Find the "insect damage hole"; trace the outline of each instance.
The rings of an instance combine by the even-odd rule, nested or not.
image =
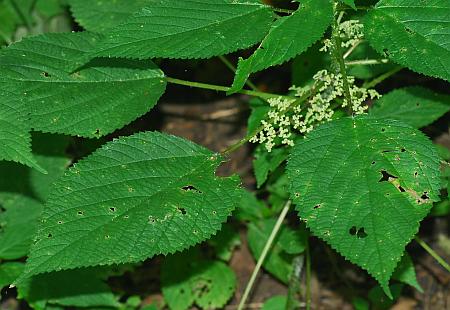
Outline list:
[[[194,186],[192,185],[187,185],[181,188],[183,191],[190,192],[194,192],[200,194],[202,194],[202,192]]]
[[[381,170],[380,172],[382,176],[378,182],[391,182],[396,179],[397,179],[397,177],[389,173],[385,170]]]
[[[366,238],[367,237],[367,233],[365,231],[364,227],[359,228],[359,230],[356,226],[352,226],[349,230],[349,234],[353,236],[355,236],[360,239]]]
[[[187,210],[185,208],[181,207],[177,207],[177,209],[182,215],[186,215],[187,214]]]

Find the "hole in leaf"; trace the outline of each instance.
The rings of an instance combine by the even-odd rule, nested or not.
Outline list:
[[[397,177],[388,173],[386,170],[382,170],[380,171],[382,176],[378,182],[389,182],[393,180],[393,179],[397,179]]]
[[[414,177],[417,177],[418,176],[418,172],[416,172],[418,171],[414,172]]]
[[[112,212],[115,212],[117,210],[113,207],[111,207],[108,209]]]
[[[363,238],[367,237],[367,233],[365,231],[364,227],[362,227],[358,229],[357,228],[356,226],[352,226],[349,231],[349,234],[358,238]]]
[[[61,221],[56,222],[59,224],[60,224],[64,223]]]
[[[365,231],[364,227],[363,227],[359,229],[358,230],[356,234],[357,237],[360,238],[365,238],[367,237],[367,233]]]
[[[405,31],[410,34],[413,34],[414,33],[413,30],[408,27],[405,27]]]
[[[420,198],[424,200],[428,200],[429,199],[428,192],[425,191]]]
[[[47,236],[48,238],[52,238],[53,236],[50,232]]]
[[[100,129],[96,129],[94,133],[94,135],[99,136],[100,136]]]
[[[377,162],[374,161],[373,160],[371,164],[373,165]]]
[[[45,72],[42,72],[42,76],[48,78],[52,76],[47,72],[43,71]]]
[[[396,188],[398,188],[400,192],[405,192],[405,189],[401,186],[400,185]]]
[[[318,209],[322,206],[319,204],[318,204],[314,206],[314,209]]]
[[[187,185],[187,186],[182,187],[182,190],[189,192],[190,191],[201,194],[202,192],[195,187],[196,186],[191,185]]]
[[[299,198],[300,197],[300,193],[297,192],[293,195],[297,198]]]
[[[384,47],[383,52],[386,57],[389,57],[390,55],[390,53],[388,49],[386,47],[385,49]]]
[[[80,216],[82,216],[84,214],[83,211],[79,211],[76,213]]]
[[[154,224],[156,221],[156,220],[153,216],[149,216],[148,220],[150,224]]]
[[[183,215],[187,214],[187,212],[185,208],[181,207],[177,207],[178,211]]]

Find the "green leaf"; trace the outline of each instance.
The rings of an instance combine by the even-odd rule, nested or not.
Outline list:
[[[291,253],[293,252],[298,253],[298,249],[302,246],[303,238],[299,233],[297,238],[292,230],[292,229],[286,226],[283,226],[280,231],[269,254],[263,264],[264,269],[273,275],[278,279],[284,283],[287,283],[292,270],[292,260],[295,256],[288,253],[285,249],[289,244],[293,246]],[[256,261],[259,258],[276,222],[276,218],[271,218],[258,222],[249,224],[247,237],[249,246]]]
[[[241,200],[236,209],[234,215],[238,220],[243,221],[251,221],[249,222],[257,221],[263,218],[270,213],[270,209],[264,204],[264,202],[257,199],[254,193],[250,192],[246,190],[242,190],[242,196]]]
[[[68,137],[64,136],[38,133],[33,133],[32,138],[32,144],[33,154],[38,164],[49,173],[43,174],[35,170],[15,163],[7,162],[0,162],[0,175],[14,175],[14,178],[0,178],[0,202],[2,201],[3,193],[15,193],[24,195],[35,199],[41,202],[44,202],[51,188],[52,183],[61,176],[63,175],[64,171],[70,164],[70,159],[67,158],[66,151],[69,141]]]
[[[76,21],[85,29],[94,32],[103,32],[108,29],[118,25],[127,20],[134,13],[143,8],[144,6],[152,4],[153,0],[136,0],[132,1],[126,0],[104,1],[80,0],[69,0],[71,10]]]
[[[30,305],[46,303],[62,306],[71,307],[113,307],[117,308],[119,304],[108,286],[104,281],[104,269],[88,268],[90,269],[81,269],[50,273],[38,275],[25,281],[18,286],[18,297],[26,300]]]
[[[6,286],[7,286],[11,285],[16,278],[22,273],[25,265],[24,263],[16,262],[7,262],[9,263],[4,263],[0,265],[0,291]]]
[[[44,169],[38,165],[31,153],[30,137],[28,119],[27,115],[21,104],[19,104],[14,95],[3,89],[5,88],[0,81],[0,154],[0,160],[3,160],[17,162],[33,168],[37,170],[41,173],[45,173]]]
[[[142,59],[159,57],[166,58],[208,58],[233,52],[250,46],[261,40],[268,30],[273,19],[272,12],[268,6],[256,3],[248,3],[244,1],[222,0],[161,0],[152,2],[125,22],[109,30],[106,38],[99,44],[96,56],[135,58]]]
[[[10,43],[17,26],[21,23],[20,17],[16,13],[14,9],[11,5],[11,1],[0,1],[0,43],[7,42],[5,43]]]
[[[450,96],[436,93],[430,90],[420,87],[405,87],[407,88],[397,89],[383,96],[383,97],[376,101],[373,107],[370,111],[370,115],[378,118],[395,119],[399,120],[410,125],[418,128],[426,126],[432,123],[450,110]]]
[[[371,289],[368,294],[368,297],[372,305],[370,309],[381,310],[386,310],[391,309],[395,302],[400,296],[404,285],[402,284],[394,284],[390,286],[390,291],[392,291],[392,298],[387,298],[385,294],[383,289],[379,286],[377,286]]]
[[[355,1],[356,0],[339,0],[342,2],[356,10]]]
[[[417,281],[416,274],[413,262],[410,256],[406,253],[405,253],[392,276],[392,278],[401,282],[409,285],[415,288],[421,293],[423,293],[423,289]]]
[[[375,119],[365,116],[345,118],[330,122],[317,128],[302,141],[297,143],[292,151],[287,170],[290,181],[290,192],[300,216],[307,224],[313,234],[323,239],[350,261],[365,269],[378,281],[385,291],[389,294],[388,282],[403,254],[406,245],[418,231],[419,223],[429,212],[433,202],[439,200],[439,158],[433,145],[422,133],[408,125],[396,121]]]
[[[266,301],[264,303],[261,309],[262,310],[274,310],[285,309],[287,304],[288,299],[287,296],[275,296],[273,297],[272,297]]]
[[[232,269],[222,262],[197,259],[190,259],[189,255],[182,254],[167,257],[163,265],[161,274],[162,290],[165,299],[172,310],[188,310],[194,303],[203,309],[211,309],[222,308],[233,295],[236,284],[236,277]]]
[[[87,53],[93,49],[101,36],[84,32],[86,33],[75,33],[49,34],[29,38],[11,46],[0,53],[0,78],[21,101],[31,114],[29,123],[35,130],[88,137],[100,137],[122,127],[150,110],[155,104],[164,91],[166,84],[163,73],[150,62],[118,61],[94,60],[78,72],[73,71],[81,65]]]
[[[7,197],[3,194],[0,200],[0,205],[4,211],[0,213],[0,259],[11,260],[18,259],[27,255],[37,228],[38,220],[42,210],[42,205],[38,202],[36,200],[19,195],[10,195]]]
[[[202,147],[180,138],[155,132],[147,132],[116,140],[107,144],[90,156],[76,164],[56,183],[44,209],[40,228],[36,237],[36,242],[31,251],[24,277],[50,271],[100,265],[107,265],[140,261],[158,254],[166,254],[185,249],[206,239],[217,232],[240,200],[239,182],[237,177],[225,178],[216,177],[214,173],[222,159],[217,155]]]
[[[278,242],[280,246],[286,253],[291,254],[299,254],[303,253],[306,247],[308,240],[308,232],[302,223],[299,228],[294,230],[286,227],[281,230],[279,237]]]
[[[354,297],[352,300],[352,304],[355,310],[370,310],[370,306],[369,302],[365,299],[361,297]]]
[[[267,114],[270,110],[270,105],[266,102],[258,98],[252,98],[249,103],[251,109],[251,113],[248,119],[247,126],[247,135],[254,135],[257,130],[261,125],[261,121],[265,119]]]
[[[371,45],[380,53],[400,64],[409,68],[414,71],[435,77],[450,80],[450,37],[448,31],[450,4],[449,0],[433,0],[427,1],[405,0],[382,0],[377,3],[376,8],[368,13],[365,19],[365,34]]]
[[[268,177],[269,173],[274,171],[286,160],[288,156],[288,152],[286,148],[274,148],[269,154],[263,145],[259,145],[255,152],[255,158],[253,161],[253,166],[256,179],[257,183],[257,188],[260,188],[266,181]]]
[[[213,247],[215,251],[216,257],[224,261],[229,261],[233,254],[234,249],[241,244],[241,242],[239,234],[239,230],[234,227],[230,224],[224,224],[220,232],[215,236],[207,242]]]
[[[47,18],[50,18],[59,14],[60,14],[64,13],[64,9],[62,5],[60,0],[37,0],[35,6],[36,10]]]
[[[255,72],[260,71],[272,66],[281,64],[289,60],[308,49],[315,42],[321,38],[331,23],[333,16],[333,9],[330,0],[306,0],[301,2],[300,8],[292,15],[280,18],[272,26],[270,31],[254,54],[246,60],[240,59],[233,84],[229,93],[234,93],[240,90],[244,85],[250,74]]]

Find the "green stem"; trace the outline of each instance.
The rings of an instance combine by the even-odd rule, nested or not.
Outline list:
[[[415,240],[425,251],[426,251],[445,269],[449,272],[450,272],[450,265],[441,257],[429,246],[421,239],[417,236],[416,235]]]
[[[387,72],[377,77],[371,81],[369,82],[364,83],[362,87],[367,88],[372,88],[398,72],[403,69],[402,67],[398,66]]]
[[[272,10],[275,12],[288,14],[292,14],[296,12],[293,10],[278,8],[272,7]]]
[[[345,62],[345,65],[349,66],[356,65],[368,65],[385,64],[389,62],[389,60],[387,59],[369,59],[365,60],[359,60],[349,61]]]
[[[221,55],[219,58],[225,65],[228,68],[234,73],[236,73],[236,68],[226,57]],[[247,79],[245,83],[253,90],[256,91],[258,91],[258,89],[256,85],[251,82],[251,81]]]
[[[268,253],[271,248],[277,234],[289,210],[291,205],[291,201],[289,199],[286,203],[282,210],[274,227],[266,243],[260,256],[254,269],[250,279],[246,287],[243,295],[238,306],[238,310],[242,310],[248,298],[257,276]]]
[[[169,83],[185,86],[218,91],[225,92],[230,91],[230,87],[216,85],[184,80],[168,77],[166,77],[166,81]],[[258,97],[265,99],[280,97],[286,99],[295,99],[295,97],[288,96],[276,94],[262,92],[258,91],[246,90],[242,90],[238,93]]]
[[[306,258],[306,310],[310,310],[311,306],[311,260],[310,249],[309,240],[307,240],[305,252]]]
[[[340,36],[339,25],[339,21],[342,17],[342,15],[338,15],[340,16],[334,20],[333,26],[332,35],[334,42],[334,54],[335,58],[338,63],[341,75],[342,75],[344,92],[347,103],[350,106],[352,106],[351,94],[347,75],[346,68],[343,56],[342,48],[342,44]],[[337,2],[335,2],[334,7],[335,17],[337,14]]]
[[[292,272],[289,279],[287,301],[285,309],[288,310],[295,310],[299,308],[299,297],[301,293],[300,282],[301,284],[301,276],[304,263],[304,254],[297,256],[293,259],[292,264]]]

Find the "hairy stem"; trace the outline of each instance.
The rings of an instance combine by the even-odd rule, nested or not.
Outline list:
[[[349,106],[353,105],[352,104],[350,89],[347,75],[346,68],[343,56],[342,48],[342,44],[340,36],[339,26],[339,22],[342,17],[341,13],[336,19],[337,13],[337,2],[335,2],[334,5],[335,21],[334,19],[332,34],[332,38],[334,42],[334,49],[333,47],[334,56],[339,66],[339,69],[343,79],[343,85],[345,97]]]
[[[257,276],[268,253],[283,222],[289,210],[291,205],[291,201],[289,199],[286,203],[282,210],[272,231],[266,243],[260,256],[254,269],[250,279],[246,287],[243,295],[238,306],[238,310],[242,310],[248,298],[253,286]]]
[[[445,269],[449,272],[450,272],[450,265],[441,257],[427,244],[420,238],[417,235],[414,240],[427,252]]]
[[[289,279],[287,301],[285,309],[288,310],[295,310],[299,308],[299,297],[301,293],[300,283],[301,281],[301,276],[303,268],[304,262],[304,254],[300,254],[302,255],[296,256],[293,260],[292,265],[293,269]]]
[[[310,310],[311,306],[311,262],[310,247],[309,240],[307,240],[305,252],[306,258],[306,310]]]
[[[351,54],[355,49],[362,41],[363,40],[359,40],[349,48],[343,55],[344,61],[348,56],[352,55]]]
[[[387,59],[368,59],[364,60],[359,60],[349,61],[345,62],[345,65],[349,66],[356,65],[368,65],[385,64],[389,62],[389,60]]]
[[[169,83],[185,86],[218,91],[225,92],[230,91],[230,87],[216,85],[197,82],[184,80],[168,77],[166,77],[166,81]],[[281,97],[287,99],[295,99],[294,97],[276,94],[262,92],[258,91],[246,90],[242,90],[238,92],[246,95],[267,99]]]
[[[372,88],[398,72],[403,69],[402,67],[398,66],[387,72],[377,77],[371,81],[364,83],[362,87],[367,88]]]

